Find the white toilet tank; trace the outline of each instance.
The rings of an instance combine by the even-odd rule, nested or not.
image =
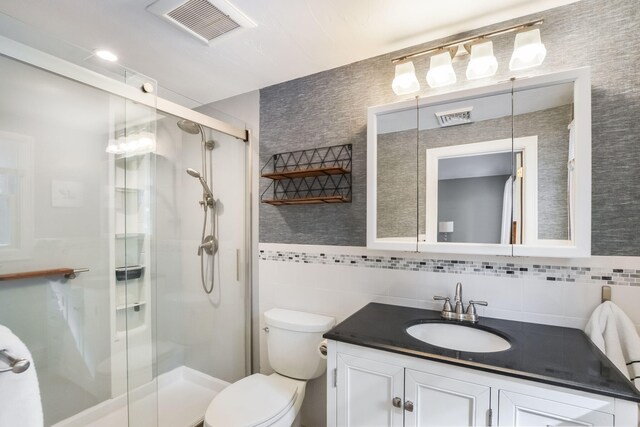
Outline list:
[[[296,379],[309,380],[321,376],[326,369],[326,360],[322,359],[318,351],[318,346],[323,339],[322,335],[336,323],[333,317],[276,308],[265,312],[265,322],[268,328],[267,339],[267,348],[270,365],[279,374]]]

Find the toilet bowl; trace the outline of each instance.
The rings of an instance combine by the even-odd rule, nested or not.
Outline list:
[[[276,427],[288,427],[292,425],[298,413],[305,394],[306,381],[291,379],[275,373],[268,376],[261,374],[255,374],[247,377],[231,385],[217,395],[210,404],[205,415],[205,426],[210,427],[232,426],[261,427],[265,426]]]
[[[204,423],[205,427],[232,427],[236,426],[251,427],[290,427],[296,420],[305,395],[307,381],[321,376],[326,371],[326,363],[317,350],[322,338],[322,334],[330,329],[335,323],[335,319],[331,317],[282,309],[273,309],[265,312],[268,357],[271,365],[276,372],[270,375],[254,374],[240,380],[218,393],[209,406],[205,414]]]

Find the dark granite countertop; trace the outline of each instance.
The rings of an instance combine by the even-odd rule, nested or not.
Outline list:
[[[371,348],[470,368],[479,370],[622,399],[640,402],[640,394],[631,383],[604,355],[581,330],[569,328],[488,318],[481,318],[477,324],[468,326],[494,332],[511,342],[511,348],[505,351],[490,353],[477,353],[452,350],[430,345],[412,337],[406,331],[407,327],[418,323],[437,322],[453,323],[441,319],[438,311],[375,303],[370,303],[325,334],[325,338]]]

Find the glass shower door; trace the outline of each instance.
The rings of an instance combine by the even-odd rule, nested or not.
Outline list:
[[[86,269],[74,278],[61,274],[0,281],[0,322],[25,343],[31,355],[21,352],[15,356],[31,359],[33,372],[37,372],[45,426],[85,426],[98,419],[102,408],[115,397],[112,379],[126,372],[126,359],[112,359],[112,289],[109,284],[114,276],[110,246],[109,218],[112,205],[110,198],[109,155],[106,150],[113,127],[111,106],[114,98],[107,93],[0,55],[0,91],[3,95],[0,101],[0,259],[0,274],[23,273],[61,268]],[[3,376],[24,374],[2,373]],[[126,416],[126,400],[122,407]]]
[[[114,105],[114,147],[112,151],[112,173],[114,205],[113,216],[113,247],[114,272],[112,313],[114,317],[113,363],[118,365],[123,359],[126,365],[125,375],[114,376],[112,385],[116,394],[127,395],[127,426],[157,426],[157,385],[155,368],[155,277],[154,219],[155,205],[154,191],[156,136],[156,108],[119,98]],[[156,82],[142,76],[126,71],[127,84],[138,87],[148,83],[156,87]]]
[[[246,146],[244,142],[204,127],[181,127],[193,132],[184,131],[178,125],[182,118],[160,112],[157,127],[156,187],[157,205],[157,229],[156,238],[157,256],[156,311],[157,325],[158,425],[162,427],[192,426],[201,421],[212,398],[227,385],[247,375],[246,362],[249,352],[246,342],[247,315],[245,232],[245,162]],[[203,252],[202,259],[197,250],[202,240],[205,209],[200,203],[203,199],[204,188],[199,180],[186,172],[187,168],[194,169],[206,182],[213,194],[215,206],[207,211],[205,238],[211,234],[217,242],[217,250],[213,256]],[[206,174],[202,156],[207,159]],[[203,139],[207,146],[214,149],[203,149]]]

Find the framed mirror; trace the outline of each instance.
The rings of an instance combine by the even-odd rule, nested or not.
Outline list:
[[[369,139],[376,141],[376,155],[368,157],[368,180],[370,186],[373,180],[374,193],[368,193],[368,202],[374,207],[368,209],[369,218],[367,227],[368,241],[374,242],[376,249],[393,249],[411,251],[417,251],[418,216],[417,218],[418,206],[416,202],[417,186],[417,167],[416,148],[418,127],[415,101],[409,101],[389,111],[380,111],[368,127]]]
[[[515,256],[537,255],[567,257],[584,257],[590,255],[591,237],[591,89],[589,68],[584,68],[525,80],[516,80],[513,84],[513,141],[523,138],[535,138],[537,142],[537,169],[534,173],[526,174],[535,166],[523,164],[523,158],[514,157],[515,167],[513,198],[514,202],[513,219],[515,226],[514,231],[513,252]],[[534,208],[529,212],[519,209],[527,195],[527,186],[532,188],[531,203]],[[529,176],[536,178],[536,183],[526,183]]]
[[[418,108],[419,126],[418,151],[419,164],[419,196],[418,200],[420,224],[419,251],[436,252],[490,253],[511,256],[511,243],[508,226],[511,222],[511,211],[503,209],[503,200],[511,191],[507,183],[512,173],[512,113],[511,84],[508,83],[490,93],[458,98],[441,102],[425,102]],[[503,223],[507,225],[507,232],[503,231]]]
[[[588,67],[574,70],[515,80],[498,84],[369,109],[368,158],[368,247],[378,249],[416,250],[424,252],[557,257],[581,257],[590,255],[591,165],[590,73]]]

